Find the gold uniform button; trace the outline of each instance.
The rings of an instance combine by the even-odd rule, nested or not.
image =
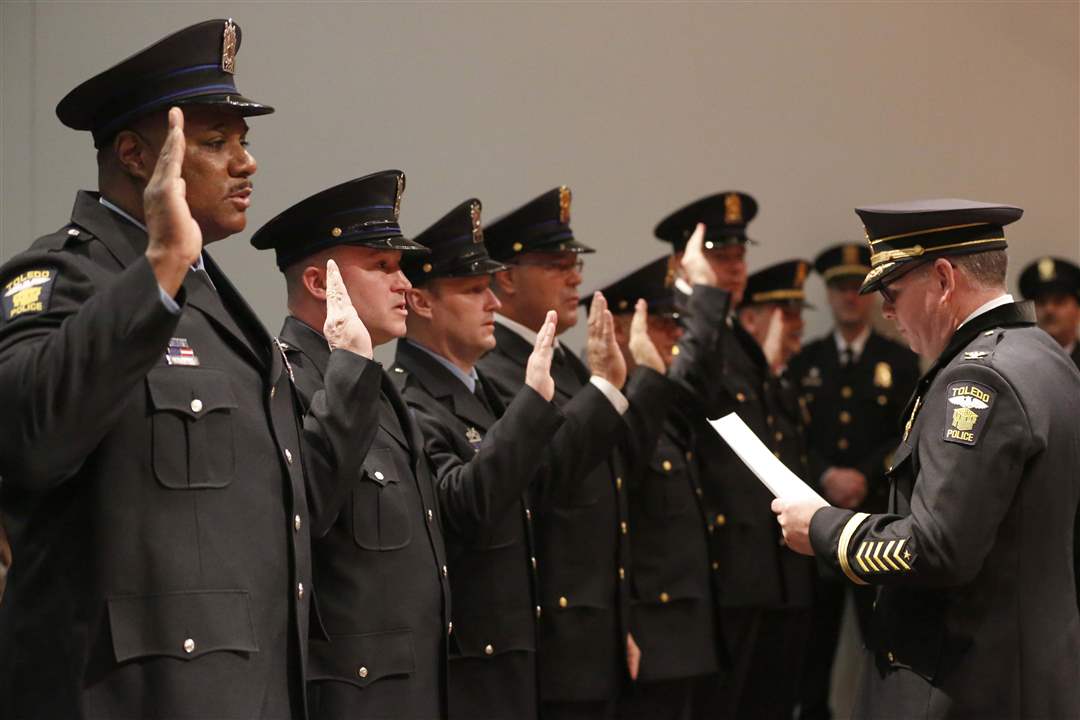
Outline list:
[[[363,666],[357,669],[357,674],[359,678],[364,679],[368,677],[369,672],[367,668]]]
[[[888,652],[887,654],[887,658],[890,663],[894,663],[895,661],[895,657],[893,653],[892,652]]]
[[[564,596],[563,596],[559,598],[558,603],[560,608],[564,608],[568,607],[568,599]]]
[[[538,565],[537,560],[535,556],[531,556],[530,559],[533,570],[536,570]]]
[[[841,390],[841,396],[846,399],[852,398],[853,394],[853,389],[849,386],[844,386]]]
[[[671,347],[671,352],[670,350],[672,356],[678,356],[681,352],[679,347],[676,345]]]
[[[536,606],[535,611],[537,620],[538,619],[540,618],[542,614],[542,610],[541,606]]]
[[[340,237],[342,234],[342,229],[339,227],[333,227],[331,231],[331,235],[334,237]]]
[[[665,459],[662,463],[662,467],[665,472],[670,472],[671,468],[672,470],[672,465],[670,461],[666,460]]]
[[[190,406],[191,410],[195,413],[199,413],[203,408],[203,403],[200,399],[196,398],[190,401]]]
[[[271,386],[270,395],[271,400],[275,397],[276,393],[276,386],[272,387]]]
[[[304,596],[304,587],[301,581],[297,586],[297,593],[298,599],[302,600]]]
[[[428,522],[432,522],[433,520],[433,511],[429,508],[426,512],[426,514]]]
[[[712,563],[712,568],[714,571],[718,571],[720,566],[719,562],[715,561],[713,562]]]
[[[302,517],[298,514],[294,516],[293,524],[296,531],[299,531],[302,527]]]
[[[848,449],[849,445],[849,441],[845,438],[841,437],[837,442],[837,446],[840,450],[844,450]]]
[[[851,413],[845,410],[840,412],[839,417],[840,423],[846,425],[851,423],[852,418]]]
[[[620,522],[620,530],[622,534],[627,534],[628,532],[628,527],[627,522],[624,521]]]
[[[777,431],[774,435],[775,440],[778,442],[782,441],[784,437],[783,433],[779,431]]]
[[[688,451],[685,453],[685,457],[688,462],[692,461],[693,456],[693,452]]]
[[[525,512],[526,519],[531,521],[532,513],[531,515],[531,511],[528,507],[527,509],[526,507]]]
[[[448,577],[448,569],[446,565],[441,566],[441,573],[444,578]]]
[[[769,414],[766,418],[767,423],[770,427],[774,424],[775,420],[774,416],[770,415]]]
[[[625,578],[625,569],[621,566],[618,570],[618,576],[620,580],[624,580]]]
[[[432,271],[433,267],[431,263],[424,263],[422,267],[423,272],[428,273]]]
[[[703,492],[702,488],[696,488],[695,491],[698,497],[703,497]]]
[[[393,368],[393,369],[395,373],[403,374],[405,372],[403,368],[397,367]]]
[[[621,490],[623,482],[621,477],[616,477],[616,490],[619,491]]]
[[[451,620],[448,624],[448,636],[452,635],[453,629],[453,624]]]
[[[184,639],[183,648],[185,652],[189,654],[193,652],[196,646],[194,641],[192,638]]]
[[[887,397],[884,395],[879,395],[877,398],[877,402],[879,406],[883,406],[887,405],[888,401]]]
[[[746,400],[746,395],[742,392],[738,392],[736,395],[736,400],[741,403],[745,402]]]
[[[670,598],[669,594],[665,592],[661,592],[659,596],[659,599],[661,603],[665,603],[669,602]]]
[[[523,248],[523,244],[519,242],[515,242],[514,244],[513,242],[512,249],[516,252],[520,252]]]
[[[726,516],[723,514],[717,514],[715,520],[715,524],[718,526],[724,526],[726,523]]]
[[[284,454],[286,459],[289,464],[292,464],[293,460],[291,449],[290,451],[287,447],[284,451]]]
[[[484,648],[484,653],[489,656],[493,655],[494,651],[494,649],[492,645],[491,644],[487,644]]]

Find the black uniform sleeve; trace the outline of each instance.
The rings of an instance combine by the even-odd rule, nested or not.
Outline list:
[[[910,515],[866,514],[828,507],[818,510],[811,520],[810,537],[816,556],[855,583],[936,587],[963,585],[975,578],[990,551],[1000,523],[1012,501],[1027,460],[1041,449],[1027,414],[1011,385],[991,367],[969,362],[942,371],[946,397],[931,398],[919,412],[915,449],[904,443],[896,453],[892,473],[910,473],[915,478]]]
[[[0,321],[0,407],[4,408],[0,447],[0,471],[11,485],[31,491],[46,491],[71,477],[127,409],[127,399],[162,355],[179,319],[162,304],[157,281],[146,258],[142,256],[118,274],[106,276],[83,267],[78,258],[65,253],[27,253],[0,271],[0,286],[9,285],[29,272],[49,272],[48,280],[40,288],[40,306],[22,315],[8,307]],[[177,303],[184,304],[183,290]]]
[[[564,423],[564,415],[550,402],[546,401],[528,385],[521,388],[500,419],[489,429],[473,458],[463,458],[457,453],[448,427],[419,402],[409,402],[425,438],[425,447],[435,475],[435,485],[444,522],[456,534],[468,538],[500,521],[506,512],[521,496],[535,476],[546,449],[547,440]]]
[[[695,405],[701,413],[711,418],[720,417],[730,404],[721,395],[722,383],[716,382],[723,372],[725,337],[729,334],[726,324],[731,302],[730,293],[714,287],[695,285],[689,300],[687,330],[678,344],[679,355],[668,371],[668,377],[680,387],[679,401]]]

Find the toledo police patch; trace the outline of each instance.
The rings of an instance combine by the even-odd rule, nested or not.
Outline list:
[[[972,446],[976,444],[986,424],[994,403],[996,392],[992,389],[979,383],[962,381],[950,384],[947,389],[947,396],[944,441]]]
[[[2,317],[5,322],[29,313],[39,313],[48,310],[52,289],[57,273],[54,268],[39,268],[22,272],[6,282],[0,290],[0,304],[2,304]]]

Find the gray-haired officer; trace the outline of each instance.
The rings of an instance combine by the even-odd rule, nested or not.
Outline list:
[[[844,243],[827,248],[815,258],[814,267],[825,282],[827,300],[835,325],[830,333],[806,345],[790,364],[789,373],[799,384],[810,420],[807,429],[811,479],[819,482],[823,496],[835,505],[864,512],[883,512],[887,506],[889,486],[885,476],[891,454],[900,440],[900,415],[920,374],[916,355],[873,330],[871,320],[876,304],[874,296],[858,294],[863,279],[870,269],[870,252],[866,244]],[[829,702],[832,671],[846,598],[850,593],[862,638],[869,637],[874,588],[857,587],[829,572],[817,575],[813,619],[799,704],[801,720],[814,720],[831,717]]]
[[[337,335],[326,388],[312,412],[299,419],[289,372],[270,336],[204,247],[244,229],[256,165],[247,147],[247,117],[273,111],[239,93],[234,82],[241,29],[231,20],[212,20],[183,29],[76,87],[56,107],[61,123],[92,134],[97,151],[100,192],[78,192],[70,222],[0,268],[0,404],[5,408],[0,444],[3,501],[16,558],[7,592],[18,608],[13,642],[2,654],[14,654],[13,715],[17,717],[297,718],[306,715],[303,685],[311,601],[311,564],[304,465],[323,466],[325,483],[335,484],[357,471],[363,458],[352,452],[355,408],[370,403],[376,375],[365,333]]]
[[[789,546],[813,555],[856,585],[879,585],[874,627],[857,703],[857,717],[889,718],[1006,717],[1072,718],[1080,716],[1080,624],[1075,593],[1072,554],[1074,522],[1080,493],[1080,429],[1074,421],[1080,374],[1057,342],[1035,327],[1031,305],[1014,303],[1005,286],[1007,261],[1004,226],[1020,218],[1020,208],[965,200],[936,200],[858,208],[873,254],[862,292],[881,291],[885,316],[893,319],[913,350],[935,361],[920,381],[905,413],[906,427],[888,475],[893,485],[888,512],[871,514],[811,502],[773,501]]]

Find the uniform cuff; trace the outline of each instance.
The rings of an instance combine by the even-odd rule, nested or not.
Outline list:
[[[589,381],[600,390],[602,394],[606,397],[620,416],[626,413],[629,407],[629,402],[622,392],[606,379],[596,375],[592,375]]]

